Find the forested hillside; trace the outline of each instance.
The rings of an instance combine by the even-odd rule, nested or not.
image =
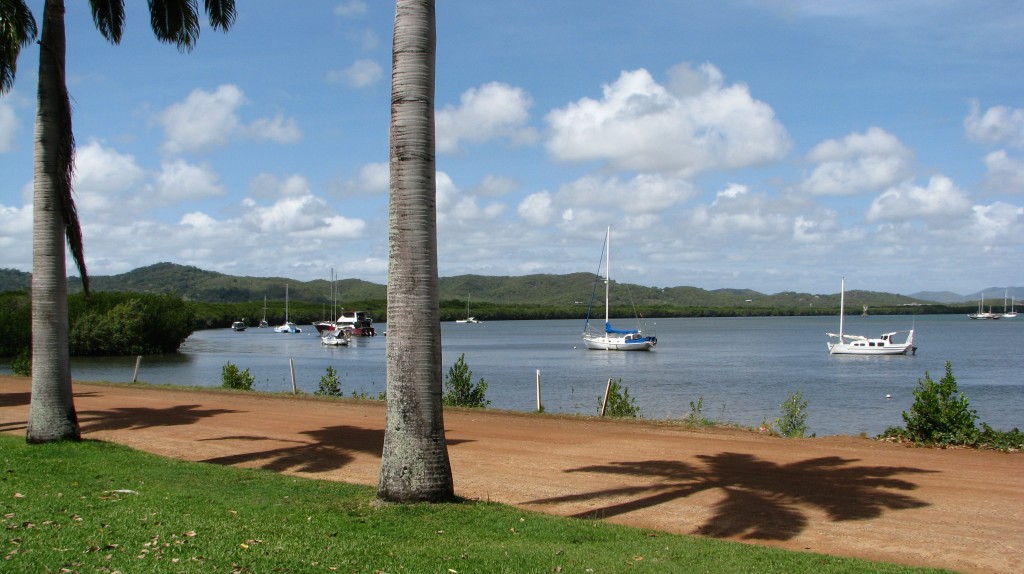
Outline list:
[[[233,303],[267,301],[277,306],[284,300],[286,284],[292,301],[316,304],[330,304],[332,295],[331,283],[326,279],[303,282],[281,277],[258,277],[234,276],[171,263],[159,263],[122,274],[90,277],[95,291],[126,291],[144,293],[176,293],[189,300],[205,303]],[[441,299],[512,305],[575,306],[588,304],[595,287],[601,300],[602,284],[589,272],[562,275],[490,276],[468,275],[441,278]],[[785,292],[770,295],[744,289],[726,289],[708,290],[684,286],[662,288],[615,283],[612,305],[655,307],[660,306],[682,307],[837,308],[840,294],[816,294]],[[386,299],[386,286],[348,277],[335,282],[335,294],[340,303]],[[852,309],[864,305],[881,307],[907,305],[925,301],[902,295],[864,291],[849,291],[846,302]],[[8,269],[0,269],[0,291],[27,290],[30,285],[30,274]],[[69,291],[73,293],[82,290],[79,278],[70,278]]]

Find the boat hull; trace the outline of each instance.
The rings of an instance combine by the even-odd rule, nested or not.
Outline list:
[[[642,337],[631,339],[620,337],[596,336],[591,336],[585,335],[583,339],[586,347],[591,350],[624,351],[650,351],[655,347],[657,342],[656,338],[650,337]]]
[[[829,343],[829,350],[831,355],[852,355],[885,356],[913,354],[916,348],[911,345],[897,345],[885,347],[867,347],[844,343]]]

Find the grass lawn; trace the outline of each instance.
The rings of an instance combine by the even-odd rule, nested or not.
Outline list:
[[[3,531],[0,535],[0,572],[76,572],[87,573],[184,572],[263,573],[284,572],[449,573],[620,572],[786,572],[922,572],[926,570],[620,527],[597,521],[558,518],[482,502],[429,505],[375,505],[373,488],[291,477],[268,472],[170,460],[97,441],[27,446],[21,436],[0,435],[0,509]]]

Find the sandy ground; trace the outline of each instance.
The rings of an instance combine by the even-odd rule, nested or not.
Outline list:
[[[696,430],[648,422],[600,420],[490,411],[448,409],[444,415],[456,492],[463,497],[501,502],[550,514],[598,519],[649,529],[719,538],[775,547],[972,572],[1024,572],[1024,454],[905,447],[854,437],[779,440],[748,431],[725,429]],[[257,467],[290,474],[376,486],[383,440],[384,410],[382,403],[316,400],[312,398],[183,391],[135,385],[75,384],[76,405],[85,438],[111,441],[169,457],[243,467]],[[0,376],[0,432],[24,433],[31,383],[23,377]]]

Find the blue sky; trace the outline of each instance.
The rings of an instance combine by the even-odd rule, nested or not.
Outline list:
[[[606,225],[613,225],[613,279],[646,285],[836,293],[845,274],[848,288],[906,293],[940,289],[962,293],[1023,283],[1024,223],[1024,5],[1010,0],[803,1],[769,0],[587,2],[438,0],[437,109],[439,261],[441,276],[596,272]],[[387,267],[387,177],[391,39],[395,4],[385,0],[240,2],[237,23],[227,35],[205,27],[192,54],[154,40],[145,7],[130,2],[122,45],[109,46],[95,30],[85,2],[68,2],[68,77],[78,146],[76,192],[90,273],[107,276],[165,260],[235,275],[328,278],[331,272],[385,284]],[[0,266],[31,271],[31,185],[37,46],[23,51],[14,90],[0,100]],[[38,20],[43,1],[29,1]]]

